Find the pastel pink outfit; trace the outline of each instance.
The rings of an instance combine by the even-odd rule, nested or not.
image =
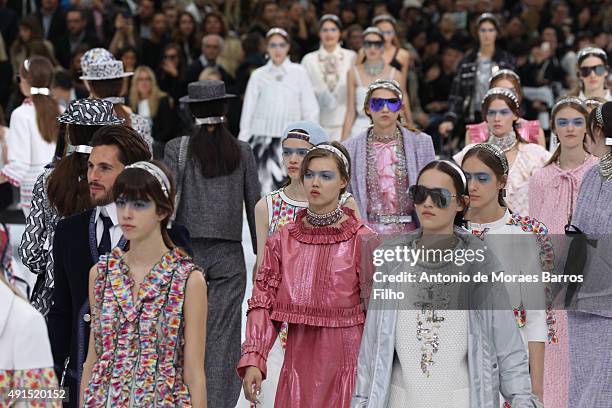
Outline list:
[[[538,120],[528,121],[519,117],[518,124],[518,132],[523,139],[528,142],[537,144],[540,130],[540,124]],[[485,143],[489,138],[490,133],[488,128],[487,121],[476,124],[466,125],[466,129],[470,137],[470,143]]]
[[[551,156],[551,153],[541,146],[537,144],[529,143],[518,143],[518,152],[513,163],[511,163],[506,186],[506,195],[505,200],[510,210],[515,213],[536,218],[529,211],[529,198],[528,194],[529,186],[529,181],[533,174],[544,166]],[[464,147],[462,151],[453,156],[454,161],[460,165],[466,152],[475,145],[471,144]]]
[[[305,227],[303,220],[306,210],[300,211],[295,222],[281,228],[267,239],[263,261],[258,271],[253,294],[248,303],[246,339],[242,347],[242,356],[237,367],[238,373],[243,379],[248,365],[260,368],[265,381],[267,374],[266,358],[277,337],[278,329],[282,322],[289,322],[290,328],[274,406],[278,408],[333,407],[349,407],[355,383],[356,367],[365,316],[364,307],[369,285],[363,288],[360,266],[361,240],[373,232],[355,217],[352,209],[342,209],[349,218],[338,227]]]
[[[570,170],[563,170],[555,162],[537,171],[532,177],[529,184],[529,202],[530,214],[545,224],[551,234],[564,234],[564,227],[568,221],[568,215],[573,212],[584,174],[598,162],[598,157],[590,156],[581,166]],[[556,321],[556,332],[558,343],[546,342],[545,347],[544,388],[544,403],[546,407],[568,408],[568,393],[570,370],[570,365],[568,343],[568,330],[567,313],[563,310],[553,310],[553,314]]]

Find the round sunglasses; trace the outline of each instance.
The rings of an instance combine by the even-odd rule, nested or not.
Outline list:
[[[424,203],[429,196],[438,208],[443,209],[448,208],[453,197],[458,197],[458,195],[454,195],[448,190],[444,188],[434,188],[430,189],[421,185],[411,185],[408,191],[409,197],[414,203],[419,205]]]
[[[401,109],[402,103],[399,98],[371,98],[369,102],[369,107],[371,111],[377,112],[383,109],[384,106],[386,105],[391,112],[397,112]]]

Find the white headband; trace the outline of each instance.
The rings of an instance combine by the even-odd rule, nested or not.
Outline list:
[[[195,124],[198,125],[218,124],[226,122],[225,121],[225,117],[223,116],[219,116],[217,117],[197,118],[195,118]]]
[[[92,146],[86,145],[76,145],[68,144],[66,150],[66,156],[68,156],[74,153],[89,154],[90,154],[92,150]]]
[[[349,170],[350,172],[348,159],[346,157],[340,150],[333,146],[326,144],[321,144],[312,148],[311,151],[317,149],[323,149],[329,151],[333,153],[339,157],[343,163],[346,170],[348,174]]]
[[[438,161],[443,162],[449,165],[456,170],[459,175],[460,175],[463,185],[464,189],[464,193],[467,193],[467,180],[464,173],[463,172],[459,166],[453,162],[448,160],[440,160]]]
[[[43,87],[37,88],[39,87],[31,87],[30,89],[30,93],[31,95],[35,95],[39,94],[40,95],[44,95],[48,96],[50,95],[50,91],[49,88]]]
[[[156,178],[156,179],[160,184],[162,190],[165,196],[168,198],[170,197],[170,188],[171,184],[165,173],[158,167],[154,164],[146,161],[141,161],[132,164],[125,167],[125,169],[132,169],[134,168],[144,170]]]

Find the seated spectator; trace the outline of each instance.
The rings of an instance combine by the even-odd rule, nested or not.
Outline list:
[[[176,125],[177,119],[174,102],[170,96],[159,89],[153,72],[148,66],[140,66],[134,71],[133,85],[130,92],[130,104],[132,111],[148,119],[152,124],[153,149],[154,159],[162,159],[166,142],[177,136],[176,131]]]
[[[153,18],[151,26],[150,37],[142,40],[142,63],[148,66],[152,69],[156,69],[160,64],[163,57],[163,51],[165,46],[169,41],[167,17],[162,13],[156,13]]]
[[[96,37],[85,30],[87,22],[84,12],[80,9],[75,8],[70,10],[66,14],[66,22],[67,32],[63,37],[59,38],[57,43],[54,43],[55,55],[60,64],[67,69],[70,67],[71,56],[81,45],[85,45],[89,48],[97,47],[99,42]]]
[[[157,71],[157,79],[160,89],[167,93],[176,101],[186,93],[186,83],[184,80],[184,60],[182,57],[180,46],[176,43],[170,43],[164,48],[163,59]]]
[[[36,41],[41,41],[48,50],[49,53],[53,56],[54,50],[52,43],[43,39],[43,33],[39,22],[35,16],[23,16],[19,22],[18,28],[19,26],[18,36],[11,46],[10,51],[11,61],[13,73],[17,74],[23,61],[32,55],[32,43]]]
[[[134,31],[134,22],[128,10],[124,10],[115,14],[114,23],[115,32],[108,48],[111,53],[117,55],[119,51],[129,46],[136,47],[137,43]]]
[[[244,56],[242,46],[239,38],[233,33],[229,31],[228,25],[223,15],[223,14],[214,11],[207,14],[203,22],[203,34],[219,34],[223,39],[223,47],[217,61],[231,76],[235,78],[237,70]]]
[[[219,34],[209,34],[204,36],[201,43],[202,47],[202,53],[186,70],[185,78],[187,83],[196,82],[202,70],[208,67],[217,67],[221,73],[226,86],[234,83],[234,80],[228,72],[223,67],[219,66],[217,60],[224,47],[224,40]]]
[[[186,11],[183,11],[178,15],[176,25],[173,34],[173,41],[179,46],[183,61],[189,65],[196,59],[200,53],[200,43],[195,19],[192,14]]]

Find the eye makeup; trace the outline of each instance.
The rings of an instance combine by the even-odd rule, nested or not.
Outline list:
[[[116,207],[119,209],[123,209],[129,206],[135,210],[146,210],[152,206],[153,202],[149,200],[128,200],[122,197],[120,197],[115,200]]]

